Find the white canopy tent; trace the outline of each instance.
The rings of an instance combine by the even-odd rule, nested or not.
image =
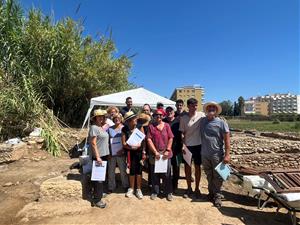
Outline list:
[[[141,107],[146,103],[150,105],[152,107],[156,107],[157,102],[159,102],[163,103],[165,107],[169,106],[173,107],[175,106],[175,102],[143,88],[138,88],[130,90],[116,93],[115,93],[103,96],[95,97],[90,100],[90,107],[87,112],[85,119],[83,123],[82,128],[84,127],[86,123],[89,119],[91,111],[93,110],[94,106],[118,106],[116,107],[126,106],[125,101],[127,97],[131,97],[133,102],[133,107]]]

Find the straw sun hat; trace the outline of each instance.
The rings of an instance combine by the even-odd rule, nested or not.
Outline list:
[[[107,114],[106,110],[99,109],[95,109],[97,110],[94,110],[93,115],[91,118],[93,119],[94,118],[97,116],[105,116]]]
[[[217,110],[216,114],[219,115],[222,111],[222,107],[217,103],[213,101],[209,102],[208,101],[205,105],[204,103],[203,110],[206,114],[208,106],[214,106],[218,109]]]
[[[138,116],[138,122],[139,120],[142,124],[142,126],[148,126],[150,121],[151,121],[151,118],[148,114],[142,113]]]
[[[130,111],[128,112],[124,115],[124,122],[128,121],[128,120],[133,118],[137,116],[136,115],[134,112]]]

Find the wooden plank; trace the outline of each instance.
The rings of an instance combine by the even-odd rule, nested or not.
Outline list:
[[[273,177],[279,181],[283,186],[284,189],[289,189],[291,185],[290,184],[288,181],[287,182],[285,178],[284,180],[284,175],[280,173],[276,174],[274,174]]]
[[[292,179],[285,173],[281,175],[282,179],[286,181],[289,185],[289,187],[297,187],[298,186],[297,183],[294,182],[293,179]]]
[[[300,186],[300,174],[296,173],[287,173],[287,176],[294,181],[297,185],[298,186]]]
[[[287,193],[300,192],[300,186],[298,185],[282,173],[274,173],[276,174],[268,173],[263,173],[259,175],[263,178],[273,186],[277,193]]]

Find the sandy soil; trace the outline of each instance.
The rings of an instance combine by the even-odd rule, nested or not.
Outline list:
[[[212,206],[210,202],[181,198],[186,184],[184,180],[180,180],[180,188],[175,197],[173,202],[168,202],[165,198],[157,199],[153,202],[149,197],[149,192],[146,186],[143,191],[145,196],[143,200],[139,200],[134,197],[130,199],[126,198],[120,189],[115,193],[109,195],[104,200],[109,204],[106,209],[91,208],[89,202],[81,199],[66,199],[62,201],[56,201],[40,203],[40,186],[42,182],[50,178],[58,176],[62,174],[68,177],[69,181],[75,181],[80,182],[80,175],[76,169],[70,169],[70,166],[78,161],[78,159],[71,159],[66,155],[60,158],[53,158],[43,151],[40,150],[32,151],[24,159],[1,167],[0,172],[0,212],[0,224],[174,224],[229,225],[238,225],[242,224],[251,225],[268,225],[291,224],[290,219],[284,210],[276,214],[276,208],[267,208],[263,210],[256,209],[257,200],[247,196],[240,187],[227,182],[225,185],[224,196],[224,206],[219,210]],[[26,217],[18,212],[27,206],[31,207],[31,217]],[[207,184],[204,175],[201,184],[202,192],[207,194]],[[6,187],[3,186],[9,182],[14,184],[10,186]],[[144,174],[145,179],[148,176]]]

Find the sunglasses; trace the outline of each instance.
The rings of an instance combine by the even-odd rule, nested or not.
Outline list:
[[[160,114],[155,114],[154,117],[162,117],[164,115]]]

